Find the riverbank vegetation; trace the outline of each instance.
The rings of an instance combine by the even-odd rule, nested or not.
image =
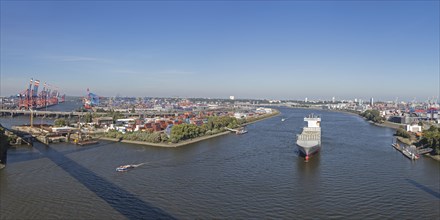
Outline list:
[[[124,134],[115,130],[110,130],[104,134],[104,137],[113,138],[115,138],[121,140],[141,141],[145,142],[156,143],[167,142],[168,138],[166,134],[157,132],[144,132],[140,131],[130,132]]]
[[[411,138],[411,134],[402,128],[398,128],[396,131],[395,135],[398,136],[405,138]]]
[[[184,124],[174,125],[171,129],[170,136],[162,132],[144,132],[142,131],[128,132],[124,134],[117,131],[111,131],[107,132],[104,136],[110,138],[114,138],[124,140],[141,141],[155,143],[169,142],[173,143],[177,143],[184,140],[191,139],[207,135],[211,135],[219,133],[224,132],[226,127],[231,128],[236,128],[245,122],[245,120],[241,120],[228,116],[223,116],[219,117],[213,116],[208,118],[207,122],[200,126],[192,124]]]
[[[370,121],[377,123],[382,123],[386,120],[384,118],[380,116],[380,112],[377,110],[366,110],[366,111],[360,114],[360,115]]]
[[[208,118],[207,122],[200,126],[197,126],[193,124],[184,124],[176,125],[172,127],[171,132],[170,139],[172,143],[176,143],[180,141],[194,138],[199,137],[206,135],[211,135],[219,133],[225,131],[225,127],[233,129],[238,127],[242,125],[246,120],[237,119],[233,117],[227,116],[222,116],[218,117],[216,116],[212,116]]]
[[[416,142],[416,138],[415,135],[410,135],[412,134],[406,131],[406,130],[401,127],[400,127],[396,129],[396,133],[393,135],[397,136],[397,140],[408,145],[412,145]]]
[[[440,154],[440,128],[434,127],[436,126],[432,126],[427,130],[423,131],[423,135],[422,137],[418,143],[418,145],[432,148],[433,149],[434,149],[432,153],[437,155]]]
[[[59,118],[61,119],[57,119],[54,121],[54,125],[57,127],[60,127],[67,126],[71,123],[69,121],[63,118]]]

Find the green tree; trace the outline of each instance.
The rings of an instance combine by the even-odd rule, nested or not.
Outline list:
[[[401,128],[398,128],[396,131],[396,136],[398,136],[406,138],[410,138],[410,136],[409,132],[408,132],[405,130]]]
[[[420,142],[421,144],[426,145],[429,147],[433,148],[435,153],[438,154],[440,154],[440,128],[437,128],[433,126],[431,126],[427,131],[426,129],[423,133],[423,136]]]
[[[377,110],[366,110],[365,112],[361,113],[361,116],[365,118],[370,121],[372,121],[378,123],[382,123],[384,122],[384,118],[380,116],[380,112]]]
[[[62,127],[67,125],[68,124],[66,120],[62,118],[61,119],[57,119],[54,121],[54,125],[57,127]]]
[[[167,134],[163,133],[161,133],[160,136],[161,141],[163,142],[167,142],[168,140],[168,138]]]
[[[204,135],[205,131],[204,128],[199,127],[193,124],[182,124],[178,125],[174,125],[171,129],[171,133],[170,138],[172,142],[177,141],[177,142],[183,140],[199,137],[199,136]]]
[[[113,123],[117,123],[116,122],[117,119],[123,118],[123,114],[120,112],[115,111],[112,109],[108,112],[109,113],[104,116],[108,117],[112,117],[113,119]]]
[[[85,122],[87,123],[91,123],[93,121],[93,117],[91,113],[89,111],[85,116]]]

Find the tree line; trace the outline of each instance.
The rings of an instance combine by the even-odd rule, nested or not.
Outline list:
[[[176,143],[180,141],[194,138],[206,135],[210,135],[218,133],[225,131],[225,127],[231,128],[231,129],[239,127],[243,122],[243,120],[240,120],[233,117],[227,116],[212,116],[207,118],[207,122],[200,126],[192,124],[186,124],[174,125],[171,130],[170,139],[172,143]]]
[[[384,118],[380,116],[380,112],[377,110],[366,110],[366,111],[360,114],[360,115],[370,121],[372,121],[376,123],[382,123],[386,120]]]
[[[225,127],[232,128],[236,128],[240,126],[244,121],[228,116],[212,116],[207,119],[207,122],[200,126],[193,124],[187,124],[185,123],[173,126],[169,136],[163,132],[145,132],[139,131],[123,133],[114,130],[108,132],[104,134],[105,137],[121,139],[126,140],[141,141],[155,143],[168,142],[177,143],[181,141],[208,135],[216,134],[225,131]]]
[[[440,154],[440,128],[436,128],[435,126],[431,126],[428,130],[423,131],[423,136],[419,142],[419,145],[425,146],[434,149],[434,153],[436,154]]]

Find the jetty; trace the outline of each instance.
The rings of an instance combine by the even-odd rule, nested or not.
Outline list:
[[[397,150],[400,152],[406,157],[411,160],[414,160],[419,159],[419,155],[415,146],[414,145],[408,146],[401,146],[397,143],[393,143],[392,146]]]
[[[83,141],[79,141],[74,143],[78,145],[80,146],[84,146],[98,144],[99,142],[95,140],[87,140]]]
[[[419,148],[421,149],[417,149],[417,153],[420,154],[418,155],[425,154],[429,153],[434,150],[431,148]]]
[[[224,128],[229,131],[233,132],[237,134],[243,134],[247,133],[247,130],[243,127],[237,128],[239,129],[235,129],[227,128],[228,127]]]

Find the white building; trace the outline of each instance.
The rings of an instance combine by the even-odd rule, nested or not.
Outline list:
[[[267,113],[272,113],[272,109],[271,108],[267,108],[259,107],[261,108],[257,108],[256,111],[258,113],[264,113],[262,114]]]
[[[406,131],[411,132],[420,132],[422,131],[422,127],[419,125],[406,125]]]
[[[243,113],[236,112],[235,114],[234,112],[234,117],[238,119],[245,118],[247,117],[247,114]]]
[[[229,96],[230,100],[235,100],[235,96],[230,96],[230,98]]]

